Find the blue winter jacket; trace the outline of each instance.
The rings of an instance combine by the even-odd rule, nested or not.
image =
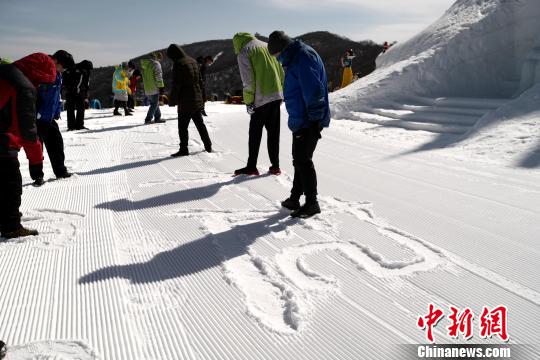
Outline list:
[[[49,123],[54,119],[59,119],[61,111],[61,99],[62,77],[60,73],[57,73],[55,83],[53,84],[40,84],[38,88],[37,107],[37,119],[42,122]]]
[[[294,133],[304,128],[308,128],[318,122],[323,127],[328,127],[330,122],[330,115],[328,95],[327,77],[323,62],[320,57],[314,49],[299,40],[297,40],[282,51],[278,59],[282,64],[285,69],[284,92],[285,105],[289,115],[288,125],[291,131]]]

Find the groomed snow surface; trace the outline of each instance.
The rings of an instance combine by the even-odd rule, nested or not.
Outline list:
[[[510,344],[538,344],[540,325],[540,295],[538,235],[540,231],[540,173],[533,169],[510,169],[485,162],[468,162],[450,152],[414,152],[416,132],[386,128],[368,130],[351,121],[336,121],[324,132],[315,155],[322,213],[309,220],[293,220],[278,204],[287,197],[292,182],[291,137],[282,112],[281,161],[283,176],[264,175],[269,163],[263,140],[258,164],[263,176],[231,178],[233,170],[246,165],[248,117],[243,106],[208,103],[206,121],[216,152],[206,154],[193,124],[190,128],[190,157],[170,158],[178,148],[176,109],[161,107],[166,124],[142,125],[147,108],[137,108],[134,117],[112,117],[112,110],[88,111],[86,125],[91,129],[64,133],[67,167],[77,175],[65,180],[50,180],[40,188],[31,187],[26,162],[21,162],[24,184],[22,207],[24,226],[38,228],[40,236],[0,242],[0,338],[9,345],[9,359],[407,359],[400,344],[426,343],[424,332],[416,327],[417,317],[426,314],[429,302],[446,309],[451,305],[471,308],[478,317],[483,306],[508,306]],[[435,330],[436,343],[459,343],[465,340],[448,338],[444,319]],[[474,342],[500,344],[499,338],[480,339],[476,328]],[[524,359],[539,358],[538,349],[525,349]],[[46,177],[54,177],[46,159]]]

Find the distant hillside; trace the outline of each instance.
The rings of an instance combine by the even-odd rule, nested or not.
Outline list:
[[[306,34],[298,37],[318,51],[324,62],[327,70],[331,88],[339,85],[341,81],[342,70],[340,66],[340,59],[346,48],[352,48],[357,55],[353,64],[353,71],[364,77],[375,69],[375,59],[382,50],[382,46],[371,41],[356,42],[328,32],[321,31]],[[209,95],[216,94],[222,100],[227,92],[233,94],[241,91],[242,86],[231,38],[226,40],[213,40],[195,43],[181,46],[192,57],[221,54],[215,63],[207,71],[207,86]],[[99,99],[106,106],[111,106],[111,81],[114,68],[112,66],[96,68],[92,73],[90,97]],[[162,63],[167,92],[170,88],[172,64],[166,56]],[[262,40],[267,42],[267,38],[257,35]],[[138,63],[142,56],[133,59]],[[138,92],[138,97],[143,94]],[[161,50],[165,53],[166,49]]]

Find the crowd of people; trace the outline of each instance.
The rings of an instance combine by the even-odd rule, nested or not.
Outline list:
[[[289,197],[280,204],[291,211],[291,216],[301,218],[310,217],[321,212],[317,199],[317,178],[313,160],[313,155],[324,128],[329,126],[330,120],[326,71],[323,62],[315,50],[300,40],[294,40],[281,31],[276,31],[269,35],[269,42],[265,43],[249,33],[234,34],[233,41],[243,87],[243,100],[250,115],[247,162],[245,167],[235,170],[234,175],[259,175],[257,161],[263,130],[267,131],[268,152],[271,163],[268,173],[275,175],[281,174],[279,158],[281,105],[284,100],[288,116],[288,126],[292,133],[293,144],[292,149],[294,179]],[[43,185],[43,145],[47,150],[56,178],[71,177],[64,163],[65,159],[63,141],[57,122],[60,116],[62,88],[66,99],[67,130],[84,129],[84,111],[88,103],[88,92],[92,62],[85,60],[76,64],[72,55],[62,49],[53,54],[34,53],[12,63],[3,60],[0,69],[0,166],[5,174],[0,179],[0,233],[5,239],[37,234],[37,230],[22,227],[20,210],[22,185],[18,152],[23,147],[29,160],[30,174],[36,186]],[[188,156],[189,124],[192,119],[207,152],[212,152],[212,142],[204,122],[206,93],[206,70],[215,60],[210,56],[193,59],[179,45],[171,44],[165,52],[174,66],[168,98],[169,106],[177,106],[178,118],[179,149],[172,157]],[[140,71],[133,61],[123,63],[115,67],[112,82],[112,91],[114,95],[114,115],[131,115],[136,103],[135,96],[138,83],[142,79],[144,93],[149,102],[145,123],[162,123],[160,108],[160,96],[166,92],[161,63],[164,55],[157,50],[140,60]],[[299,201],[305,196],[304,205]]]

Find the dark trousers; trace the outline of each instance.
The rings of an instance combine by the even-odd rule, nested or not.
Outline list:
[[[3,233],[16,230],[22,225],[20,224],[21,216],[19,212],[19,208],[21,204],[22,186],[22,179],[20,171],[20,165],[17,157],[11,156],[0,156],[0,169],[2,169],[2,174],[0,178],[0,231]]]
[[[115,107],[114,112],[117,113],[119,108],[123,108],[125,114],[129,112],[128,108],[127,107],[127,102],[125,101],[114,100],[114,105]]]
[[[134,109],[135,107],[135,101],[133,95],[128,95],[128,99],[127,106],[129,109]]]
[[[63,139],[57,123],[54,119],[49,123],[38,121],[37,124],[37,130],[42,146],[44,145],[47,151],[55,176],[59,176],[65,174],[67,170],[64,163],[65,159]],[[31,176],[34,180],[37,177],[43,177],[44,175],[41,167],[40,171],[37,173],[33,170],[31,165]]]
[[[316,171],[312,160],[314,152],[318,142],[321,137],[320,132],[317,127],[312,127],[307,129],[303,129],[293,135],[292,151],[294,171],[293,187],[291,191],[291,199],[299,199],[302,195],[306,195],[306,203],[317,201],[317,180]]]
[[[68,130],[78,130],[84,128],[85,107],[85,103],[84,98],[80,95],[72,95],[68,94],[66,97],[66,102],[67,122]]]
[[[200,111],[193,113],[178,113],[178,129],[180,141],[180,151],[187,151],[189,138],[188,127],[192,119],[199,133],[201,139],[204,145],[205,149],[211,149],[212,144],[206,127],[203,120],[202,114],[201,115]]]
[[[255,113],[251,117],[249,128],[249,155],[247,165],[248,168],[256,168],[258,156],[262,135],[263,127],[266,128],[267,134],[267,143],[268,153],[272,166],[279,167],[279,152],[280,130],[280,109],[281,101],[279,100],[264,105],[255,109]]]

